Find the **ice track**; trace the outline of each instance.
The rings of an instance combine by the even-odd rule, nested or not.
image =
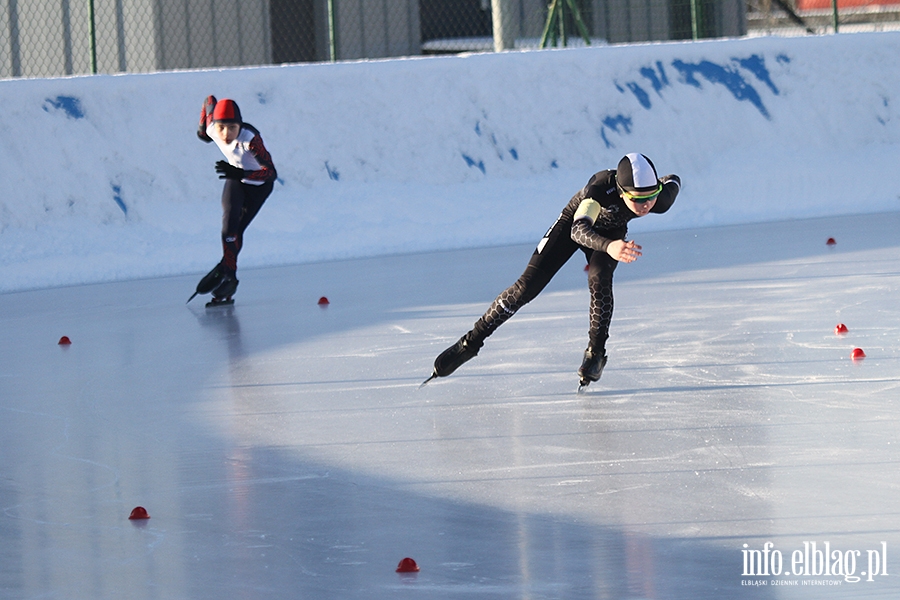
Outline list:
[[[452,376],[418,389],[436,355],[466,331],[498,292],[515,280],[527,262],[531,246],[503,247],[243,271],[235,307],[205,310],[201,301],[183,305],[200,275],[0,295],[0,589],[3,598],[340,599],[466,598],[549,599],[897,598],[900,593],[900,442],[897,424],[900,417],[900,213],[656,233],[632,234],[645,248],[641,261],[618,267],[609,363],[600,381],[578,396],[576,372],[586,340],[588,298],[580,256],[573,259],[544,293],[490,338],[478,356]],[[869,568],[870,551],[886,552],[887,576],[817,576],[813,573],[747,576],[745,559],[770,541],[783,558],[783,572],[814,543],[847,556],[859,550],[855,575]],[[393,572],[406,555],[422,567],[414,576]],[[150,521],[128,521],[128,513],[138,504],[148,509]],[[848,358],[855,346],[868,354],[860,363]],[[836,323],[846,323],[848,335],[833,334]],[[62,334],[73,340],[69,348],[56,345]]]

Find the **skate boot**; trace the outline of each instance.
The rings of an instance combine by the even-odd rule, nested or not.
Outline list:
[[[226,274],[224,278],[213,292],[213,299],[205,305],[211,307],[225,305],[230,305],[234,303],[233,296],[237,288],[239,283],[234,274]]]
[[[578,371],[581,388],[587,387],[591,383],[600,379],[603,370],[607,362],[607,357],[606,355],[594,350],[589,346],[585,351],[582,364]]]
[[[189,302],[197,295],[210,293],[220,285],[226,275],[226,271],[222,263],[220,262],[206,275],[199,282],[194,293],[187,302]]]
[[[450,375],[463,364],[476,356],[483,345],[483,340],[475,339],[471,339],[471,331],[469,333],[460,338],[456,343],[445,350],[437,357],[434,363],[433,373],[422,385],[438,377],[445,377]]]

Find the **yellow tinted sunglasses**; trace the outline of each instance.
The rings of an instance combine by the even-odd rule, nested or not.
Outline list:
[[[660,183],[654,191],[646,194],[638,194],[626,191],[617,183],[618,190],[624,198],[635,203],[642,203],[650,201],[656,198],[662,192],[662,184]]]

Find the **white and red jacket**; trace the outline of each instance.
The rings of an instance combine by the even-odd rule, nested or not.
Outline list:
[[[206,114],[205,105],[201,115],[201,121],[197,136],[206,143],[213,142],[219,147],[229,164],[245,171],[245,177],[241,179],[242,183],[253,185],[260,185],[277,177],[277,173],[269,153],[265,147],[259,131],[248,123],[241,123],[241,129],[237,137],[229,144],[225,144],[215,133],[212,114]]]

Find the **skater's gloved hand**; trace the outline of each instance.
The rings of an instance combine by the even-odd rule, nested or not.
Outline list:
[[[216,162],[215,171],[220,174],[219,179],[234,179],[239,180],[245,178],[245,172],[244,170],[234,166],[223,160],[221,160]]]
[[[607,246],[607,253],[614,259],[620,262],[628,263],[633,262],[642,255],[641,251],[642,247],[633,241],[618,240],[614,240]]]

